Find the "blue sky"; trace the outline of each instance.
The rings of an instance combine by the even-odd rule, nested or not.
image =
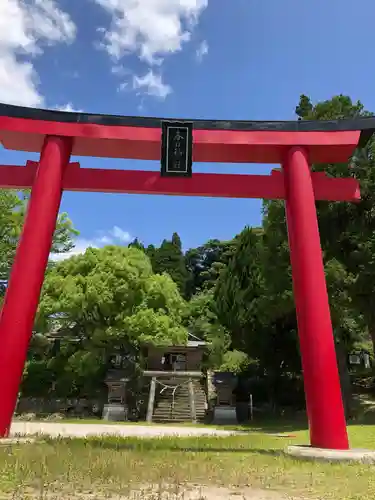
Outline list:
[[[361,100],[369,110],[375,110],[375,103],[372,35],[375,16],[375,0],[189,0],[29,0],[0,0],[0,100],[17,104],[112,114],[191,118],[234,119],[293,119],[300,93],[306,93],[316,102],[342,92]],[[230,239],[246,225],[258,225],[261,220],[261,201],[83,193],[64,193],[62,210],[67,211],[81,234],[77,244],[77,252],[89,244],[100,245],[107,241],[125,242],[132,237],[138,237],[147,244],[158,244],[177,230],[185,248],[197,246],[210,238]],[[79,158],[82,168],[160,169],[157,162]],[[268,173],[271,167],[264,165],[201,165],[194,165],[194,171],[245,173]],[[36,156],[0,150],[0,163],[21,163]]]

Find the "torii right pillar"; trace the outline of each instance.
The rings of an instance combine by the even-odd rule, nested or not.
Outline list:
[[[349,449],[349,445],[333,333],[320,239],[313,186],[307,150],[296,146],[288,152],[283,166],[285,189],[286,211],[294,291],[305,392],[306,404],[309,423],[311,446],[319,448],[343,450]]]

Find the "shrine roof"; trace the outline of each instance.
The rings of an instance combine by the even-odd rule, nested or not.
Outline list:
[[[345,120],[289,121],[202,120],[182,120],[193,123],[194,144],[193,160],[202,162],[265,163],[280,163],[286,147],[303,146],[309,149],[312,162],[337,162],[346,161],[358,146],[364,146],[375,130],[375,117],[365,117]],[[160,160],[161,125],[163,120],[181,121],[180,118],[168,118],[125,116],[69,112],[22,107],[0,103],[0,140],[6,149],[35,152],[40,151],[46,135],[55,135],[75,137],[72,155],[153,160]]]

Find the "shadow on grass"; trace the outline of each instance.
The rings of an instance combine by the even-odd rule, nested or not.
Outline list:
[[[125,451],[143,454],[151,453],[155,454],[162,452],[190,453],[195,454],[201,453],[206,455],[215,454],[225,454],[229,453],[238,454],[249,454],[276,457],[287,456],[284,452],[284,446],[289,443],[284,441],[278,446],[272,437],[266,437],[266,440],[259,434],[252,443],[245,441],[239,435],[233,438],[223,437],[215,437],[214,440],[209,436],[185,437],[171,437],[149,438],[109,436],[94,436],[86,438],[52,438],[44,437],[43,442],[54,447],[57,453],[59,445],[68,446],[71,452],[90,451]]]
[[[365,414],[365,416],[361,416],[352,419],[347,422],[347,426],[374,426],[375,424],[375,415],[366,416]]]
[[[307,431],[309,430],[307,419],[293,420],[273,419],[275,420],[264,420],[257,422],[255,421],[251,423],[243,425],[239,427],[239,431],[258,432],[273,434],[291,433],[301,431]],[[348,427],[355,426],[375,426],[375,415],[370,415],[368,416],[362,416],[348,420],[347,425]]]
[[[279,418],[280,419],[264,419],[257,421],[256,420],[250,423],[237,426],[224,426],[223,428],[235,430],[242,432],[258,432],[268,434],[293,434],[294,432],[305,431],[309,430],[308,422],[307,419],[300,419],[296,420]],[[347,427],[360,426],[375,426],[375,414],[373,413],[366,415],[362,415],[347,420]]]
[[[244,431],[255,432],[269,433],[274,434],[290,433],[299,431],[303,431],[308,430],[308,424],[307,419],[296,420],[286,419],[281,419],[260,420],[258,421],[254,420],[253,422],[246,424],[240,426],[240,430]]]
[[[215,446],[202,446],[197,443],[197,446],[192,445],[184,446],[182,442],[181,444],[166,440],[151,441],[139,440],[135,442],[102,440],[91,439],[85,442],[85,445],[92,448],[103,449],[115,451],[159,452],[157,451],[179,452],[202,453],[208,454],[211,453],[242,453],[255,454],[278,457],[287,455],[280,449],[268,449],[253,447],[237,447],[225,446],[221,447]]]

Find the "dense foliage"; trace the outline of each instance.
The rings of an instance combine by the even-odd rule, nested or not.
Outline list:
[[[15,252],[19,236],[20,236],[28,202],[29,196],[28,192],[20,192],[8,190],[1,190],[0,193],[0,300],[5,291],[6,286]],[[66,213],[59,214],[53,241],[52,253],[57,254],[64,253],[70,250],[74,247],[74,237],[78,235]]]
[[[127,353],[128,371],[136,375],[143,364],[142,346],[149,344],[185,344],[189,332],[209,343],[205,368],[232,371],[247,377],[256,398],[277,407],[290,405],[303,407],[302,379],[284,206],[281,201],[268,201],[263,203],[263,219],[261,228],[246,228],[230,241],[211,240],[186,252],[177,233],[157,247],[134,240],[128,248],[111,246],[100,249],[89,249],[83,254],[55,264],[47,272],[36,324],[37,333],[33,336],[22,390],[24,394],[90,394],[101,389],[111,355],[115,352]],[[375,344],[375,184],[375,143],[373,139],[347,164],[314,165],[313,169],[337,177],[353,175],[361,182],[362,201],[357,204],[319,202],[317,204],[338,361],[347,413],[351,413],[351,391],[347,360],[348,353],[359,347],[373,351]],[[0,196],[0,278],[6,280],[23,218],[26,200],[14,192],[2,192]],[[302,96],[295,112],[300,119],[339,119],[368,115],[360,102],[353,103],[349,97],[341,95],[314,105],[308,96]],[[62,214],[56,234],[54,250],[63,251],[71,247],[73,230],[69,219]],[[49,342],[47,334],[58,330],[63,338],[58,344]]]

